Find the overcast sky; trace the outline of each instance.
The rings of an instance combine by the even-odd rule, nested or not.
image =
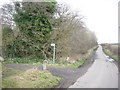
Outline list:
[[[80,12],[84,16],[84,21],[89,29],[95,32],[98,39],[99,44],[100,43],[104,43],[107,42],[114,43],[118,42],[118,1],[120,1],[120,0],[56,0],[60,2],[65,2],[70,5],[73,10],[75,11],[75,10]]]
[[[84,17],[84,19],[83,19],[87,27],[92,31],[94,31],[98,39],[98,42],[101,43],[117,43],[118,41],[118,1],[120,1],[120,0],[56,0],[59,2],[65,2],[70,6],[73,11],[77,11],[83,15]],[[11,0],[1,0],[0,3],[1,5],[3,2],[7,2]]]

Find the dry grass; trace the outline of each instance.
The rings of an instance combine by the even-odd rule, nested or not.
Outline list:
[[[13,75],[8,75],[10,76],[6,75],[3,79],[3,88],[51,88],[55,86],[56,85],[58,85],[58,83],[61,78],[53,76],[52,74],[47,71],[44,71],[40,72],[39,70],[35,69],[31,69],[24,71],[20,73],[19,73],[20,72],[12,69],[12,73],[14,70],[14,72],[18,72],[19,74],[17,74],[17,73]],[[7,74],[8,72],[6,73],[5,71],[4,74]],[[8,69],[10,68],[5,68]],[[10,71],[9,72],[10,74]]]
[[[118,60],[118,45],[112,45],[106,44],[108,45],[103,45],[103,51],[112,58],[116,60],[117,62]]]
[[[106,45],[106,49],[107,49],[114,55],[118,56],[118,45]]]
[[[62,61],[62,58],[61,60],[57,60],[55,61],[60,61],[62,62],[58,62],[55,64],[49,64],[46,66],[53,67],[57,67],[70,68],[77,68],[84,64],[86,61],[86,59],[90,59],[93,55],[95,48],[96,50],[98,46],[96,46],[92,48],[88,50],[89,51],[85,54],[81,55],[80,54],[73,57],[72,58],[71,60],[71,56],[69,60],[65,60],[67,59],[65,57]]]

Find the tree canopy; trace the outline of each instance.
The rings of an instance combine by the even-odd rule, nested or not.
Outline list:
[[[8,34],[5,35],[7,35],[10,33],[13,33],[10,35],[14,37],[13,38],[10,43],[3,46],[7,49],[5,49],[5,57],[38,57],[42,59],[51,58],[52,56],[52,48],[50,45],[51,43],[55,43],[56,45],[56,55],[59,59],[60,56],[68,56],[78,54],[82,54],[86,53],[89,49],[96,45],[97,45],[97,40],[95,34],[92,32],[87,28],[82,20],[83,16],[79,15],[77,12],[73,13],[66,4],[59,4],[56,2],[16,2],[10,6],[11,5],[2,8],[8,11],[5,12],[8,13],[11,15],[12,19],[5,19],[7,17],[4,17],[4,18],[5,22],[9,22],[9,23],[3,23],[9,26],[3,28],[4,32],[7,32]],[[8,24],[11,23],[11,21],[15,23],[15,28],[14,29]],[[9,11],[8,7],[10,7],[14,8],[9,10],[13,10],[12,13],[9,13]],[[7,42],[9,39],[10,38],[7,38]],[[5,41],[5,36],[3,36],[4,38]],[[11,31],[9,32],[6,31]],[[16,33],[17,31],[17,35]]]

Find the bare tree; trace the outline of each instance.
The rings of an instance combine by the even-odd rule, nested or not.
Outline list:
[[[76,54],[84,53],[88,52],[86,51],[97,44],[93,42],[96,42],[96,38],[91,31],[88,30],[83,21],[82,22],[83,17],[84,16],[80,15],[76,12],[73,13],[70,9],[66,4],[60,4],[55,8],[57,8],[56,15],[55,26],[56,24],[55,28],[56,27],[54,31],[53,29],[52,36],[53,43],[54,41],[57,45],[57,55],[60,56],[68,56]]]

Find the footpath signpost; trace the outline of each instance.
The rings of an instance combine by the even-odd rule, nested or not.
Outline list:
[[[55,63],[55,44],[53,43],[50,45],[53,46],[53,63]]]

